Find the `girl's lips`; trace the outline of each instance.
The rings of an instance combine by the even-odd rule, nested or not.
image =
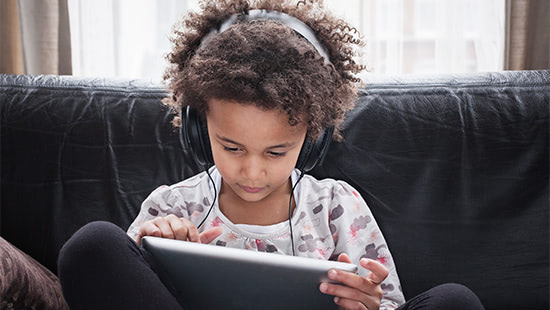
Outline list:
[[[263,190],[263,187],[249,187],[241,185],[238,186],[243,190],[248,193],[257,193]]]

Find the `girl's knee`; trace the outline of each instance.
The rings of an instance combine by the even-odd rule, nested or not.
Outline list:
[[[432,289],[435,296],[439,296],[441,298],[437,298],[442,302],[441,309],[484,309],[483,305],[476,294],[471,290],[467,287],[463,285],[454,283],[448,283],[437,286]]]
[[[108,257],[111,251],[118,249],[128,242],[126,234],[123,230],[114,224],[102,221],[95,221],[87,224],[74,233],[72,237],[65,243],[60,251],[58,259],[58,264],[59,272],[63,272],[63,269],[71,266],[78,262],[88,261],[92,259],[100,259],[103,257]]]

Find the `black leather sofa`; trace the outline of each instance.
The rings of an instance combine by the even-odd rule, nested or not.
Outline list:
[[[323,165],[314,170],[314,176],[343,179],[358,189],[372,209],[393,253],[405,296],[410,297],[439,283],[456,282],[466,285],[476,292],[487,309],[549,309],[549,135],[550,71],[520,71],[455,75],[368,77],[355,109],[347,116],[344,126],[345,141],[333,143]],[[141,201],[159,184],[172,184],[199,171],[180,144],[179,133],[170,126],[171,114],[160,102],[165,93],[161,86],[141,81],[75,78],[71,77],[0,75],[1,165],[1,236],[55,272],[58,251],[74,231],[92,220],[109,220],[126,229],[137,214]]]

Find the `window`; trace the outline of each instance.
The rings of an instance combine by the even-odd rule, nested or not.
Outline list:
[[[423,73],[447,73],[503,70],[504,59],[504,0],[464,0],[460,1],[448,0],[379,0],[353,1],[356,11],[352,15],[350,5],[342,6],[340,0],[326,0],[327,6],[359,29],[366,43],[361,59],[371,73],[386,74]]]
[[[173,24],[186,12],[191,9],[198,9],[198,0],[165,0],[161,1],[139,0],[69,0],[69,7],[74,75],[83,76],[117,77],[151,79],[153,81],[160,81],[166,65],[164,58],[169,51],[171,46],[169,40]]]
[[[325,0],[325,5],[339,17],[348,21],[361,32],[366,43],[359,60],[374,74],[447,73],[502,70],[504,45],[504,0],[466,0],[460,1],[444,0]],[[74,75],[142,78],[160,81],[166,64],[164,58],[170,49],[169,38],[172,26],[186,11],[198,9],[198,0],[165,0],[161,1],[139,0],[69,0]]]

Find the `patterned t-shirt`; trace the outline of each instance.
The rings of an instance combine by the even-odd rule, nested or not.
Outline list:
[[[364,276],[370,272],[360,266],[359,261],[364,257],[377,260],[389,270],[389,275],[381,284],[384,294],[380,309],[394,309],[404,302],[404,298],[393,259],[382,234],[370,210],[358,192],[346,182],[331,179],[317,180],[311,176],[305,174],[294,191],[296,206],[291,220],[294,237],[295,254],[299,256],[328,260],[336,260],[339,254],[346,253],[359,268],[358,274]],[[214,192],[219,193],[222,178],[214,166],[209,172],[215,181],[214,186],[205,172],[170,186],[162,186],[153,191],[143,203],[140,212],[128,230],[128,235],[136,240],[141,224],[156,217],[172,214],[186,218],[198,226],[208,213],[214,198]],[[292,255],[292,246],[288,221],[272,225],[267,230],[265,226],[254,229],[233,223],[221,212],[216,199],[211,211],[199,232],[218,226],[223,227],[223,233],[210,243],[217,245],[279,254]],[[293,174],[292,181],[296,183],[297,169]]]

